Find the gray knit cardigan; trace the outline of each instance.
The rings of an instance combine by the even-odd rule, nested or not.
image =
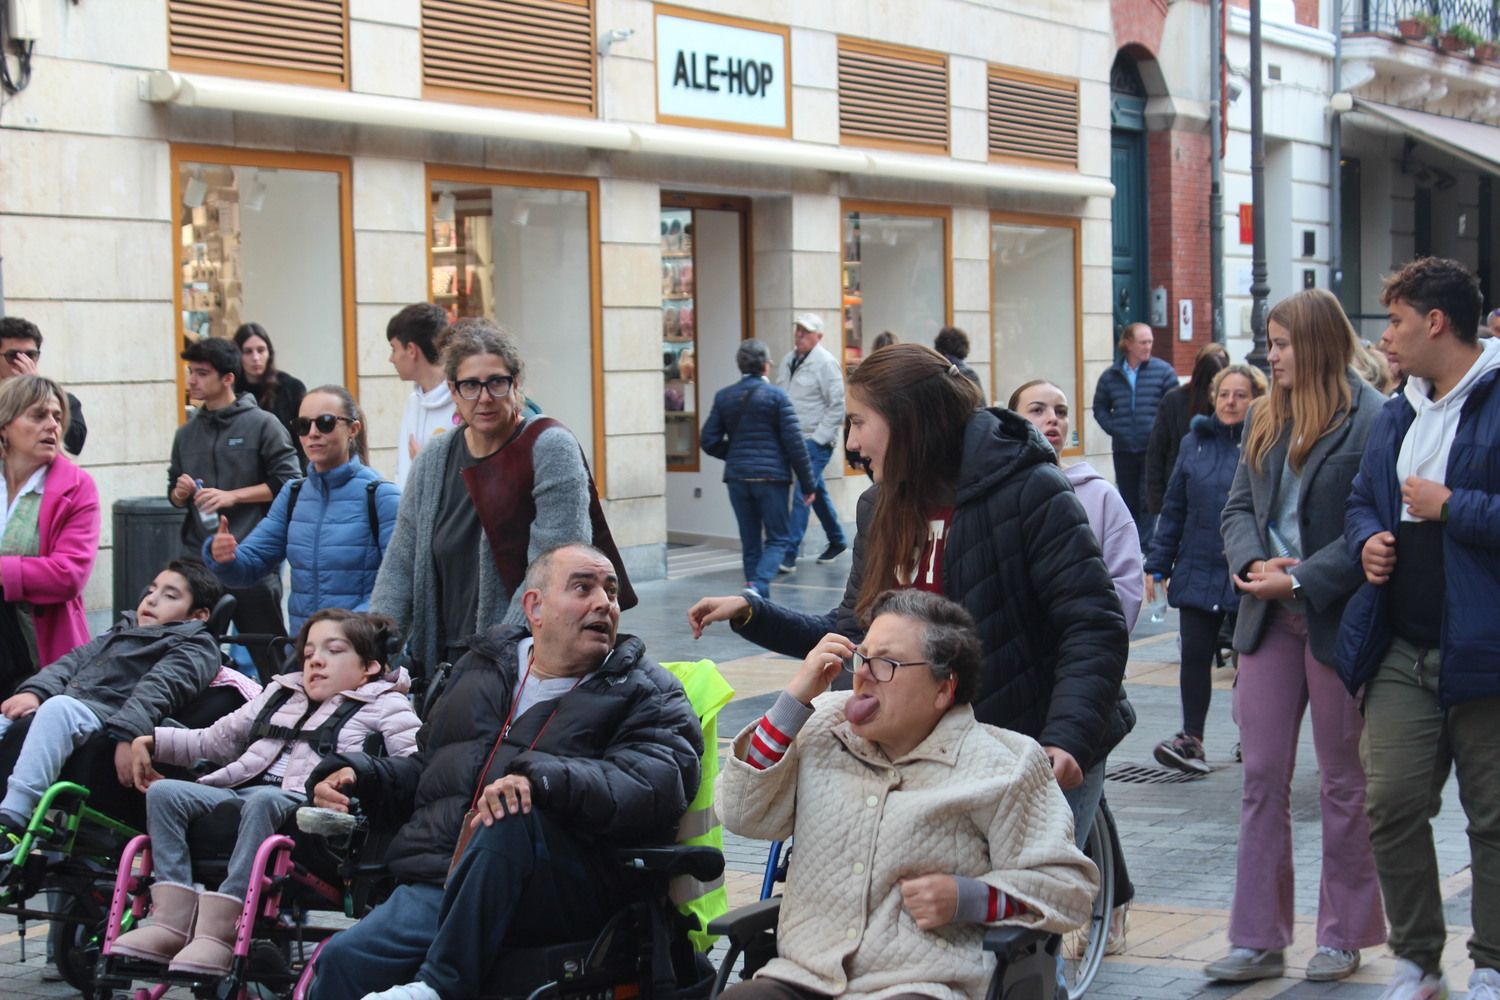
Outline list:
[[[438,592],[432,556],[433,537],[450,452],[464,431],[457,428],[432,440],[415,459],[401,497],[395,529],[387,548],[370,602],[370,611],[392,617],[401,629],[408,652],[428,668],[440,662]],[[592,541],[587,474],[578,442],[566,428],[556,427],[541,432],[533,447],[535,519],[530,530],[528,561],[557,544]],[[510,594],[501,580],[487,541],[482,536],[476,626],[479,632],[498,624],[525,624],[519,594]],[[464,491],[465,485],[460,478],[446,487]]]

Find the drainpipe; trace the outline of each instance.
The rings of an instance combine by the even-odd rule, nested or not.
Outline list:
[[[1223,181],[1222,146],[1223,0],[1210,0],[1211,39],[1210,48],[1210,151],[1211,181],[1209,206],[1210,216],[1211,299],[1211,339],[1222,345],[1226,337],[1224,312],[1223,251]]]
[[[1262,34],[1261,0],[1250,0],[1250,41],[1251,155],[1253,242],[1251,297],[1253,347],[1246,360],[1269,375],[1270,368],[1267,356],[1266,320],[1269,293],[1265,212],[1265,151],[1263,103]]]
[[[1329,233],[1329,289],[1337,297],[1342,298],[1343,273],[1342,266],[1342,226],[1341,213],[1342,175],[1341,164],[1342,156],[1341,139],[1342,115],[1331,111],[1330,126],[1330,172],[1329,195],[1330,226]],[[1332,95],[1342,91],[1341,72],[1342,22],[1337,12],[1334,27],[1335,40],[1332,73]],[[1360,303],[1355,303],[1356,312],[1360,311]]]

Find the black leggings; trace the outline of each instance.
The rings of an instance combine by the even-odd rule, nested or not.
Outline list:
[[[1219,634],[1226,615],[1224,611],[1207,611],[1185,607],[1179,609],[1181,649],[1180,686],[1183,715],[1183,732],[1200,740],[1203,738],[1207,712],[1211,701],[1212,684],[1211,673],[1215,653],[1219,646]]]

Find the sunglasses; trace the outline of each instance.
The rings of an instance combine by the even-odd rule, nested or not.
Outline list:
[[[500,399],[508,396],[514,383],[514,377],[507,375],[496,375],[485,380],[469,379],[454,382],[455,391],[460,398],[470,401],[479,400],[482,391],[487,392],[492,399]]]
[[[3,352],[3,356],[7,362],[13,364],[18,356],[24,356],[34,362],[40,359],[41,352],[37,349],[16,349]]]
[[[353,425],[354,421],[348,417],[324,414],[312,419],[298,416],[293,423],[294,429],[299,437],[308,435],[315,426],[319,432],[326,435],[332,433],[340,421]]]

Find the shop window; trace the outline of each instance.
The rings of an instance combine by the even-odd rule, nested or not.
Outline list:
[[[938,331],[949,322],[947,264],[949,258],[946,210],[932,210],[930,214],[915,214],[916,210],[846,210],[843,223],[843,356],[846,370],[852,371],[863,358],[868,347],[881,332],[890,331],[901,341],[931,345]]]
[[[1037,162],[1041,165],[1076,169],[1078,156],[1079,103],[1078,81],[994,66],[989,70],[988,91],[988,144],[991,158]]]
[[[231,337],[240,324],[253,321],[265,327],[275,346],[277,366],[311,386],[330,382],[354,387],[350,290],[349,173],[346,159],[181,149],[174,151],[179,228],[178,253],[180,316],[183,343],[206,337]]]
[[[490,183],[481,175],[433,173],[430,188],[430,287],[432,301],[446,309],[452,319],[483,316],[496,322],[516,338],[524,363],[523,390],[549,415],[565,423],[581,443],[595,468],[595,355],[594,224],[592,211],[592,182],[578,181],[567,187]]]
[[[991,227],[991,268],[993,364],[996,399],[1003,404],[1018,386],[1035,379],[1045,379],[1059,385],[1067,395],[1072,409],[1070,452],[1082,450],[1083,413],[1088,401],[1083,398],[1081,366],[1078,236],[1078,223],[1065,220],[1038,220],[1016,217],[996,217]]]
[[[698,467],[698,420],[697,343],[693,225],[694,211],[689,208],[664,208],[661,215],[662,295],[662,334],[667,468],[672,471],[695,471]]]
[[[594,115],[597,59],[592,0],[422,0],[422,52],[424,80],[430,96],[467,101],[488,101],[537,110],[585,115]]]
[[[259,0],[229,3],[224,0],[168,0],[170,67],[175,70],[200,71],[278,81],[339,87],[347,85],[347,0]]]
[[[947,59],[941,54],[840,38],[838,54],[839,114],[841,141],[852,144],[945,154],[949,141],[949,105]]]

